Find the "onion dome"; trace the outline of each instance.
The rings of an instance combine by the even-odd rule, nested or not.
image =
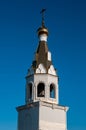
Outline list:
[[[38,33],[38,37],[43,34],[47,35],[48,37],[48,29],[44,26],[40,27],[37,31]]]
[[[43,27],[40,27],[37,31],[39,39],[39,41],[43,41],[47,42],[48,33],[48,29],[46,27],[42,26]]]

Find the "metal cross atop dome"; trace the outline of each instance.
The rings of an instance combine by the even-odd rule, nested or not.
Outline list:
[[[46,10],[47,9],[42,9],[40,13],[42,14],[42,27],[44,27],[44,13]]]

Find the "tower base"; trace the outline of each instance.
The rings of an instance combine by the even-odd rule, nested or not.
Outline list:
[[[66,113],[68,109],[68,107],[61,106],[54,104],[43,102],[35,102],[30,104],[17,107],[18,115],[18,130],[64,130],[68,129],[65,127],[67,126],[66,123]]]

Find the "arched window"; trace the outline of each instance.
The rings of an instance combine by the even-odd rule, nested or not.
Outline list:
[[[56,85],[52,84],[50,86],[50,98],[55,98],[55,86]]]
[[[28,99],[31,100],[32,100],[32,83],[29,83],[28,86]]]
[[[44,97],[45,95],[45,87],[43,83],[39,83],[37,87],[37,96],[40,97]]]

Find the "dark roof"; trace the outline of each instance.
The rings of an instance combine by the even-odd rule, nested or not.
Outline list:
[[[36,69],[37,68],[39,64],[43,64],[47,71],[48,69],[52,63],[52,62],[48,60],[48,47],[46,42],[44,41],[40,41],[35,55],[36,59],[35,57],[35,62],[34,60],[32,66],[34,69],[35,71]]]

